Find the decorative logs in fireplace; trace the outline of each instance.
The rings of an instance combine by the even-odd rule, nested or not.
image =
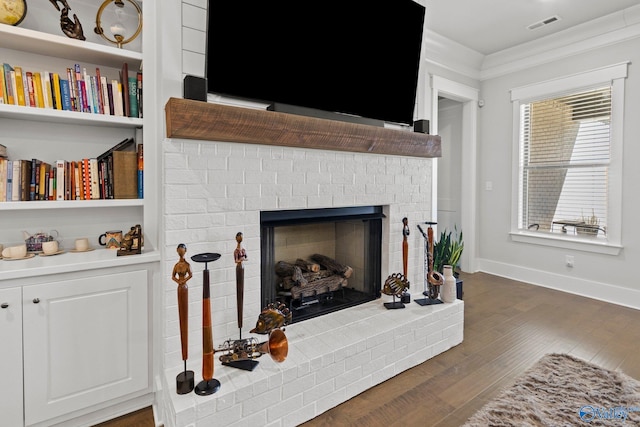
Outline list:
[[[275,266],[275,270],[276,274],[279,278],[279,287],[283,290],[290,291],[292,300],[299,300],[303,298],[312,297],[339,290],[348,285],[348,279],[353,273],[353,268],[342,264],[327,256],[319,254],[314,254],[310,256],[310,261],[298,259],[293,263],[282,261],[278,261]]]

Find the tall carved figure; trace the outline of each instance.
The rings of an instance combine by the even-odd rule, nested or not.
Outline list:
[[[403,224],[403,241],[402,245],[403,265],[403,273],[405,277],[408,277],[408,238],[410,231],[408,224],[408,218],[404,217],[402,220]]]
[[[178,394],[185,394],[191,392],[194,388],[194,372],[187,370],[186,362],[188,357],[188,290],[187,281],[192,278],[192,273],[190,265],[184,258],[187,249],[185,244],[181,243],[176,248],[180,260],[173,266],[172,279],[178,284],[177,293],[181,342],[182,358],[184,365],[184,372],[179,373],[176,379],[177,391]]]
[[[240,339],[242,339],[243,315],[243,306],[244,284],[244,267],[243,263],[248,259],[245,249],[242,247],[243,235],[241,231],[236,234],[237,247],[234,251],[234,260],[236,264],[236,285],[237,307],[237,319],[240,332]]]
[[[220,388],[220,382],[213,378],[214,370],[214,353],[211,317],[210,290],[210,281],[209,270],[207,266],[208,262],[217,261],[221,255],[217,253],[202,253],[190,257],[195,262],[205,263],[205,267],[203,273],[203,295],[202,318],[202,337],[203,347],[202,374],[203,380],[195,386],[195,393],[199,395],[209,395],[217,392]]]

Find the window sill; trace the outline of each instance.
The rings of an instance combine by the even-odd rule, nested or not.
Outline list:
[[[559,236],[555,234],[538,232],[514,231],[510,233],[512,241],[560,248],[574,250],[611,255],[619,255],[623,247],[620,245],[611,243],[605,239],[587,238],[564,236]]]

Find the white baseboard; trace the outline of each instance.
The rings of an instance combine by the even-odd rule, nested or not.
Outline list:
[[[477,271],[483,272],[535,285],[570,293],[635,309],[640,309],[640,290],[621,287],[613,284],[598,282],[524,267],[515,265],[497,262],[485,259],[477,259]]]

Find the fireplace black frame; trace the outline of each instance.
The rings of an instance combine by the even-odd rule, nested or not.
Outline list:
[[[371,284],[371,293],[359,295],[354,299],[347,297],[348,302],[328,305],[323,309],[301,310],[293,310],[293,323],[380,298],[381,277],[382,239],[382,221],[385,217],[382,206],[356,206],[354,207],[268,211],[261,211],[260,216],[261,256],[261,299],[263,306],[275,301],[285,302],[287,298],[279,295],[273,273],[273,269],[277,261],[274,257],[275,228],[282,226],[298,225],[328,222],[359,220],[368,222],[369,233],[365,236],[368,240],[364,246],[366,259],[365,282]],[[336,291],[340,297],[345,295],[340,291]]]

